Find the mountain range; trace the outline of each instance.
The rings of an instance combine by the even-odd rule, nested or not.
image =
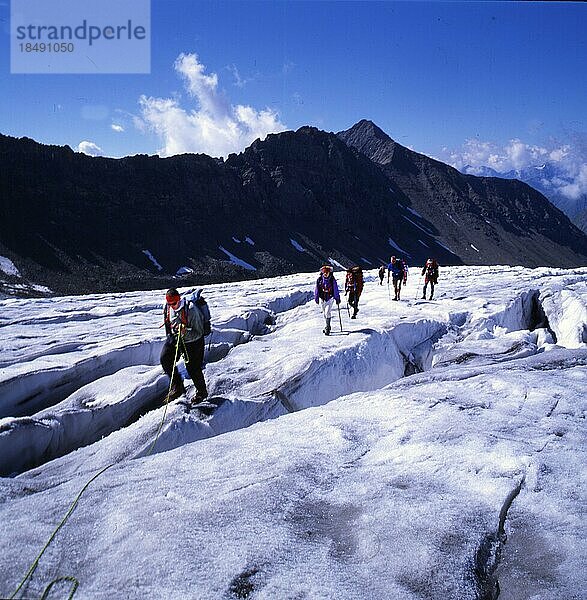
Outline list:
[[[46,286],[54,293],[73,294],[212,283],[316,270],[326,261],[342,267],[357,264],[370,269],[388,261],[391,254],[403,256],[411,266],[419,264],[432,255],[442,264],[495,264],[572,267],[587,264],[587,236],[535,189],[518,180],[468,175],[396,143],[372,122],[364,120],[338,135],[307,127],[272,135],[223,160],[198,153],[166,157],[139,155],[117,159],[85,156],[66,147],[43,145],[30,139],[0,136],[0,256],[15,267],[0,273],[0,293],[37,295],[31,284]]]
[[[573,186],[573,182],[566,170],[560,167],[557,163],[547,162],[541,164],[503,172],[499,172],[489,166],[476,166],[466,165],[461,171],[466,174],[489,177],[498,177],[508,179],[519,179],[539,191],[561,210],[583,231],[587,233],[587,194],[567,195],[561,192],[561,188]]]

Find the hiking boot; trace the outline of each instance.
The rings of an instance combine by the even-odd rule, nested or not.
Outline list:
[[[208,395],[207,391],[202,392],[198,391],[197,392],[193,400],[193,403],[196,404],[201,402],[205,400],[208,396]]]
[[[425,294],[420,298],[423,299],[425,300],[426,299],[426,295]]]
[[[169,401],[172,401],[176,399],[185,394],[185,389],[182,382],[179,385],[177,384],[172,385],[172,386],[169,393]]]
[[[326,320],[326,326],[323,332],[325,335],[329,335],[331,330],[331,324],[330,326],[331,320],[332,319],[328,318]]]

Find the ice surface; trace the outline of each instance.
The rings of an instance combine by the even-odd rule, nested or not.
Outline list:
[[[585,420],[587,377],[587,270],[533,269],[498,267],[443,267],[434,302],[421,302],[417,277],[407,283],[402,302],[393,302],[373,271],[367,272],[357,320],[350,320],[344,300],[333,319],[335,335],[324,337],[322,316],[311,295],[316,273],[207,287],[203,290],[212,312],[213,334],[207,345],[205,375],[211,395],[228,399],[209,418],[176,402],[161,407],[168,381],[158,366],[164,291],[0,302],[0,465],[6,477],[0,478],[0,596],[10,596],[83,487],[101,470],[41,558],[28,584],[19,591],[25,597],[39,597],[54,578],[68,574],[80,580],[76,598],[325,598],[464,599],[491,598],[499,579],[500,599],[577,599],[586,597],[585,504]],[[70,584],[61,582],[52,590],[56,597],[67,597]]]

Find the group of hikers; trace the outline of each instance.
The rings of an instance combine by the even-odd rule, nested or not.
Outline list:
[[[177,289],[172,288],[167,291],[163,311],[166,339],[161,352],[160,361],[164,371],[170,378],[169,401],[177,398],[185,393],[185,387],[176,365],[180,355],[183,356],[185,367],[196,388],[196,393],[192,402],[196,405],[206,401],[208,394],[202,368],[204,356],[205,336],[211,332],[209,309],[199,290],[196,294],[182,297]],[[314,297],[316,303],[320,304],[325,321],[324,334],[330,336],[333,304],[340,305],[341,300],[338,285],[331,265],[323,265],[315,284]],[[382,285],[387,271],[387,285],[392,280],[394,292],[394,301],[400,301],[402,284],[406,285],[408,274],[408,267],[405,261],[393,255],[388,265],[382,265],[378,272],[380,285]],[[344,293],[348,298],[349,315],[351,319],[356,319],[360,297],[364,286],[362,269],[358,266],[352,266],[346,270]],[[435,259],[429,258],[422,269],[424,280],[422,299],[426,298],[427,285],[430,284],[430,300],[432,300],[438,279],[438,265]]]
[[[331,316],[333,303],[340,304],[340,295],[337,282],[334,276],[332,266],[328,265],[324,265],[320,270],[320,274],[316,282],[314,292],[314,299],[317,304],[321,303],[322,311],[325,319],[326,325],[323,331],[328,336],[331,330]],[[348,295],[348,306],[354,310],[350,319],[355,319],[359,310],[358,305],[360,296],[363,290],[363,279],[362,268],[355,266],[347,270],[345,285],[345,295]]]
[[[395,297],[392,299],[399,302],[402,284],[406,284],[408,273],[408,266],[406,262],[400,258],[392,256],[390,262],[386,268],[385,264],[381,266],[378,273],[380,281],[380,285],[382,285],[387,270],[387,282],[389,286],[390,274],[392,279]],[[421,274],[424,278],[424,283],[422,299],[426,299],[426,292],[428,284],[430,284],[430,295],[429,300],[433,299],[435,285],[438,279],[438,265],[435,259],[428,258],[422,270]]]
[[[334,276],[332,265],[324,265],[316,282],[314,293],[315,303],[320,303],[325,321],[325,327],[322,332],[329,336],[331,330],[332,307],[334,303],[340,305],[340,295],[337,282]],[[400,301],[402,284],[406,284],[408,275],[408,264],[399,257],[392,256],[387,266],[382,265],[379,269],[378,273],[381,286],[387,271],[387,281],[388,287],[391,278],[394,290],[394,301]],[[356,265],[347,269],[345,283],[345,295],[348,295],[348,306],[354,310],[351,319],[355,319],[358,312],[359,299],[363,289],[363,278],[362,269]],[[435,259],[429,258],[422,269],[422,275],[424,279],[424,283],[422,299],[426,299],[426,290],[430,283],[430,300],[433,300],[434,288],[438,279],[438,265]]]

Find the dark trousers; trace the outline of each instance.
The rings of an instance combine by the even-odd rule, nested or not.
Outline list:
[[[395,296],[396,299],[399,299],[401,290],[402,282],[402,277],[394,277],[392,278]]]
[[[423,291],[423,296],[425,296],[428,283],[430,283],[431,292],[430,297],[431,298],[432,298],[434,294],[434,290],[435,284],[433,280],[428,280],[426,277]]]
[[[354,291],[349,291],[348,303],[354,310],[354,314],[355,316],[358,311],[358,307],[360,295],[358,294]]]
[[[196,388],[197,395],[203,397],[207,396],[207,391],[204,376],[202,370],[202,365],[204,357],[205,339],[202,337],[197,340],[192,342],[184,343],[180,341],[179,353],[183,354],[186,369]],[[177,368],[173,369],[173,364],[176,351],[176,338],[169,336],[163,346],[160,356],[160,362],[166,374],[176,383],[180,383],[180,376]]]

